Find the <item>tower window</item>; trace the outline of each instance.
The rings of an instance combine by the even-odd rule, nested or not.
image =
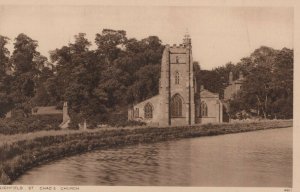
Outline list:
[[[149,103],[147,103],[144,108],[145,115],[144,113],[145,118],[147,118],[148,119],[153,117],[153,108],[151,104]]]
[[[171,101],[171,116],[174,117],[182,117],[182,100],[179,94],[177,94],[174,96],[173,97]]]
[[[176,58],[176,63],[179,63],[179,57],[177,55],[176,57],[175,60]]]
[[[180,77],[179,72],[176,72],[175,75],[175,84],[179,84],[180,80]]]
[[[201,117],[207,117],[208,115],[208,111],[207,104],[206,103],[202,101],[201,104],[200,108],[201,106]]]

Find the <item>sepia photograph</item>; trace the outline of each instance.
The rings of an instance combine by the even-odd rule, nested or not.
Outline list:
[[[38,186],[60,186],[69,186],[70,190],[83,186],[231,187],[242,187],[284,188],[284,192],[290,192],[293,187],[293,148],[294,68],[294,8],[286,6],[236,6],[142,5],[59,4],[16,4],[0,3],[0,189],[10,189],[14,186]]]

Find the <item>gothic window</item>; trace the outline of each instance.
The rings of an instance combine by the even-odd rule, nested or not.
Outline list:
[[[136,108],[134,111],[134,118],[138,118],[139,116],[139,108]]]
[[[196,112],[196,116],[199,117],[200,117],[200,107],[198,103],[196,109],[195,107]]]
[[[177,55],[176,57],[175,60],[176,58],[176,63],[179,63],[179,57]]]
[[[182,117],[182,100],[179,94],[176,94],[176,95],[172,97],[171,104],[171,116],[174,117]]]
[[[149,103],[147,103],[144,108],[145,115],[144,113],[145,118],[149,118],[148,119],[153,117],[153,108],[151,104]]]
[[[179,78],[180,80],[179,72],[176,72],[175,75],[175,84],[179,84]]]
[[[208,111],[207,104],[206,103],[202,101],[201,104],[201,117],[207,117],[208,115]]]

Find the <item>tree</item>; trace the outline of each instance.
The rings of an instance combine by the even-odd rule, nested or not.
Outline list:
[[[158,94],[159,84],[159,75],[162,52],[164,48],[159,38],[155,36],[150,36],[139,41],[135,39],[129,39],[126,45],[126,51],[121,58],[117,60],[117,64],[120,69],[125,72],[126,80],[121,81],[125,83],[124,86],[128,87],[127,96],[127,100],[124,102],[130,105],[135,103],[151,97]]]
[[[133,84],[129,87],[127,95],[128,95],[128,101],[129,103],[133,103],[147,99],[152,97],[158,94],[159,87],[159,83],[158,83],[160,76],[160,66],[158,65],[146,65],[138,70],[134,75],[136,80]]]
[[[9,68],[9,65],[10,53],[6,46],[8,44],[9,40],[9,38],[0,35],[0,117],[3,117],[10,109],[12,105],[12,103],[9,97],[8,98],[10,80],[10,76],[6,73]]]
[[[36,85],[35,95],[34,96],[31,100],[32,105],[35,106],[43,106],[56,105],[57,103],[55,99],[54,100],[54,95],[51,95],[51,93],[48,87],[51,81],[50,81],[53,77],[54,79],[54,74],[53,70],[47,67],[43,67],[41,71],[40,72],[39,77],[36,81],[35,83]],[[53,86],[58,86],[57,84]]]
[[[262,113],[265,119],[267,117],[269,110],[269,106],[270,102],[269,98],[270,96],[270,92],[272,88],[271,85],[272,85],[271,81],[272,75],[269,68],[265,67],[267,66],[260,65],[253,69],[247,77],[246,81],[243,85],[242,95],[246,104],[248,104],[247,110],[253,109],[257,108],[258,112],[258,114]]]
[[[55,102],[59,105],[64,101],[68,101],[72,121],[74,125],[84,119],[93,122],[108,120],[113,113],[127,113],[127,107],[133,103],[137,102],[158,94],[159,76],[160,66],[163,47],[159,38],[155,36],[150,36],[140,40],[133,39],[128,39],[124,30],[117,30],[105,29],[100,33],[96,34],[95,42],[97,46],[97,50],[89,50],[90,42],[85,38],[85,34],[81,33],[75,36],[75,42],[49,52],[51,60],[55,65],[53,72],[54,73],[43,79],[43,73],[40,74],[40,88],[36,90],[35,102],[40,103],[45,103],[44,97],[49,97],[48,101]]]
[[[45,83],[45,87],[54,101],[68,101],[69,110],[71,117],[72,124],[75,125],[79,122],[83,121],[83,119],[90,120],[96,115],[106,111],[104,100],[107,99],[100,96],[97,90],[97,87],[102,74],[101,73],[102,65],[95,51],[90,51],[89,47],[91,44],[86,38],[84,33],[80,33],[74,36],[75,42],[62,47],[61,49],[57,49],[51,52],[51,60],[56,64],[55,71],[55,75],[47,80]]]
[[[127,40],[126,36],[126,32],[122,30],[103,29],[101,34],[97,33],[96,35],[95,42],[98,47],[97,52],[99,57],[105,58],[105,64],[111,64],[113,60],[117,59],[119,54],[122,50],[123,47]]]
[[[271,112],[273,116],[284,118],[292,118],[293,116],[293,61],[294,63],[293,58],[294,58],[293,54],[293,50],[287,49],[288,48],[284,48],[278,52],[275,58],[274,66],[272,84],[273,82],[272,88],[273,86],[272,93],[272,105]]]
[[[254,51],[248,58],[244,58],[237,66],[246,73],[246,80],[237,96],[230,103],[231,114],[244,110],[250,112],[257,111],[257,115],[266,118],[292,118],[293,114],[293,51],[284,47],[282,50],[276,50],[263,46]]]
[[[159,72],[163,47],[159,38],[155,36],[150,36],[139,41],[133,38],[131,39],[127,39],[126,32],[122,31],[109,30],[101,34],[96,36],[96,41],[100,41],[102,43],[97,43],[98,47],[97,54],[104,55],[111,55],[112,51],[110,50],[114,50],[115,56],[118,55],[117,57],[110,57],[109,64],[105,66],[103,70],[101,82],[97,88],[98,91],[102,93],[106,93],[108,99],[107,102],[107,107],[113,109],[122,108],[131,104],[142,100],[158,93],[159,76]],[[107,46],[111,43],[112,39],[115,39],[111,46]],[[142,89],[147,89],[146,92],[140,90]],[[149,80],[146,80],[145,77],[149,77]],[[109,61],[106,57],[104,61]],[[108,52],[106,47],[110,48]],[[152,72],[146,70],[154,70]]]
[[[224,76],[220,76],[218,72],[214,70],[213,71],[205,70],[199,70],[201,71],[197,74],[196,74],[198,86],[199,86],[203,85],[205,89],[206,89],[212,92],[219,93],[220,96],[222,96],[225,83],[223,78],[222,77]]]
[[[38,46],[38,42],[37,41],[32,39],[26,35],[22,33],[15,38],[14,49],[12,56],[12,61],[15,72],[16,75],[25,74],[23,73],[31,72],[37,68],[36,63],[33,61],[35,57],[39,56],[39,53],[35,50]]]
[[[36,85],[39,77],[40,71],[43,67],[43,66],[47,59],[39,53],[36,49],[38,46],[38,42],[32,39],[25,34],[21,33],[15,38],[14,49],[11,57],[12,67],[14,68],[14,72],[11,84],[11,89],[10,96],[16,108],[23,110],[27,114],[31,112],[32,105],[31,100],[34,97],[36,89]]]
[[[0,75],[3,76],[4,76],[8,67],[9,63],[10,52],[9,51],[6,47],[7,43],[9,42],[9,38],[0,35]]]

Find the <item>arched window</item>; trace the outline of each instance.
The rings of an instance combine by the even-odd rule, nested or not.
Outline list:
[[[195,109],[196,113],[196,117],[200,117],[201,116],[200,113],[200,108],[199,103],[197,103]]]
[[[176,95],[172,97],[171,104],[171,116],[174,117],[182,117],[182,100],[179,94],[176,94]]]
[[[134,117],[137,118],[139,117],[139,108],[136,108],[134,111]]]
[[[149,103],[147,103],[144,108],[145,116],[144,114],[145,118],[149,118],[148,119],[153,117],[153,108],[151,104]]]
[[[179,72],[176,72],[175,75],[175,84],[179,84],[179,78],[180,80]]]
[[[207,117],[208,115],[208,111],[207,104],[206,103],[202,101],[201,104],[201,117]]]

